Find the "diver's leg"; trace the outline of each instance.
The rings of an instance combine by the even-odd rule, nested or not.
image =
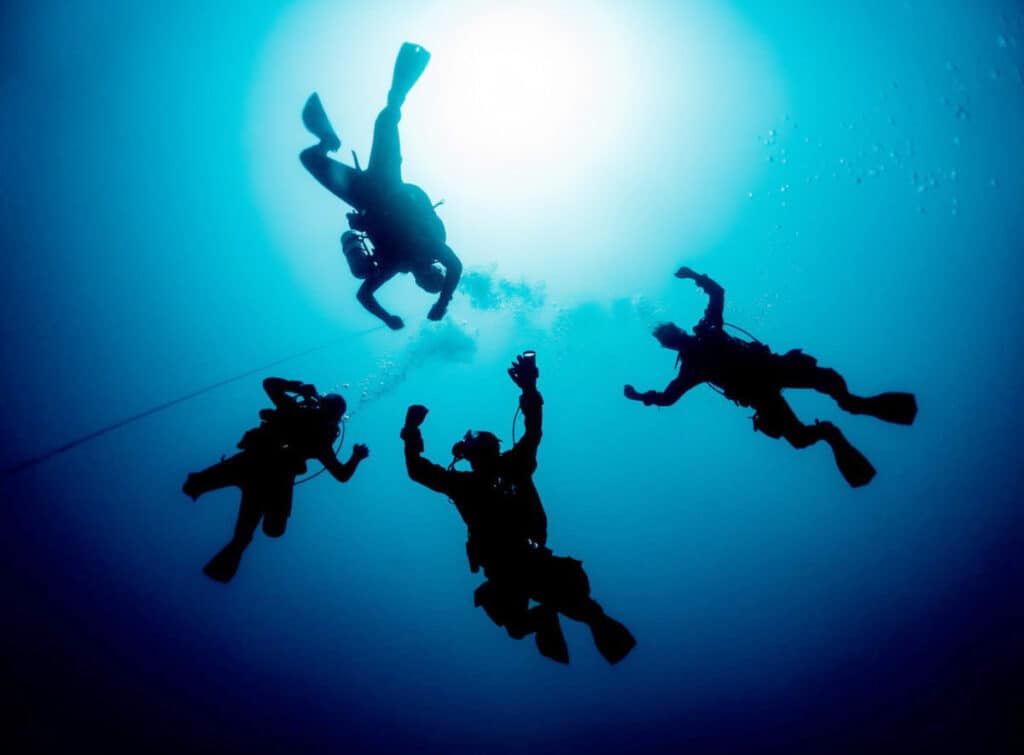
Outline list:
[[[474,597],[475,605],[482,607],[494,623],[505,628],[510,637],[518,640],[534,633],[537,649],[542,655],[562,663],[569,663],[568,649],[559,622],[557,610],[551,607],[540,605],[529,608],[530,594],[527,586],[523,581],[525,575],[514,566],[515,575],[497,579],[492,578],[477,588]]]
[[[539,564],[533,575],[536,591],[532,594],[541,604],[577,621],[584,623],[590,628],[595,645],[604,658],[611,663],[616,663],[624,658],[637,643],[625,626],[608,616],[597,602],[591,598],[589,581],[580,561],[566,557],[558,557],[548,554]]]
[[[853,414],[866,414],[888,422],[911,425],[917,413],[916,399],[913,394],[900,392],[889,392],[870,397],[859,396],[851,393],[844,378],[834,369],[818,367],[813,359],[808,358],[813,365],[798,366],[784,371],[782,384],[787,387],[810,388],[830,396],[843,410]]]
[[[323,186],[355,209],[362,209],[360,172],[329,157],[328,154],[340,148],[340,142],[324,112],[318,96],[314,93],[307,101],[302,113],[302,119],[307,128],[320,139],[318,143],[303,150],[300,154],[300,160],[309,173]]]
[[[263,531],[268,537],[277,538],[284,534],[292,509],[294,482],[294,475],[283,474],[274,476],[265,480],[266,494],[264,498],[266,502],[263,507]]]
[[[241,485],[247,474],[250,467],[250,460],[244,451],[199,472],[189,474],[181,490],[195,501],[203,494],[221,488]]]
[[[223,583],[229,582],[236,573],[245,549],[251,541],[262,515],[262,508],[256,495],[243,488],[243,494],[232,540],[208,562],[203,571],[210,578]]]
[[[388,104],[378,115],[374,124],[372,147],[367,167],[367,172],[378,186],[397,187],[401,182],[401,154],[398,124],[402,116],[399,105]]]
[[[322,143],[307,148],[300,153],[300,160],[309,173],[323,186],[336,196],[354,208],[362,209],[362,196],[360,190],[360,173],[354,169],[330,158]]]
[[[425,69],[430,56],[423,48],[406,42],[402,47],[396,60],[392,81],[387,100],[388,104],[379,114],[375,122],[371,152],[367,170],[381,186],[396,186],[401,183],[401,154],[398,124],[401,118],[401,107],[408,92]]]
[[[829,422],[816,422],[812,425],[806,425],[800,422],[786,401],[780,395],[756,404],[755,428],[772,438],[784,438],[796,449],[806,448],[822,440],[828,443],[833,453],[837,466],[850,486],[857,487],[867,484],[875,476],[875,470],[868,460],[855,448],[849,442],[837,427]]]
[[[407,94],[423,72],[430,58],[430,53],[418,45],[405,42],[400,49],[393,72],[391,87],[387,97],[387,105],[380,113],[375,122],[372,148],[368,166],[368,173],[372,173],[384,184],[396,185],[401,183],[401,157],[398,124],[401,118],[401,108]]]

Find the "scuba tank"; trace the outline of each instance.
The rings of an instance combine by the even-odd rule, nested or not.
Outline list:
[[[372,256],[367,247],[363,235],[350,230],[343,233],[340,239],[343,253],[354,277],[361,279],[367,278],[375,267]]]

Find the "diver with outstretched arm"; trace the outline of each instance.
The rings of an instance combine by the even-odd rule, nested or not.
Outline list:
[[[538,373],[533,352],[525,352],[508,370],[510,377],[522,390],[519,403],[525,419],[526,432],[510,451],[501,453],[499,439],[487,431],[469,431],[452,448],[454,460],[467,459],[473,471],[465,472],[439,466],[423,457],[424,446],[420,426],[429,412],[424,405],[410,405],[400,437],[404,440],[407,471],[411,479],[451,499],[468,528],[467,553],[472,573],[483,569],[487,580],[475,590],[474,602],[515,640],[534,634],[538,650],[545,656],[567,664],[569,657],[558,614],[588,624],[599,652],[612,664],[622,660],[636,644],[627,628],[605,614],[600,605],[590,597],[590,584],[579,560],[555,556],[547,546],[547,518],[531,477],[537,466],[537,452],[541,438],[543,400],[536,387]],[[530,600],[538,603],[531,609]]]
[[[417,45],[404,43],[397,58],[386,106],[376,118],[369,164],[365,171],[345,165],[327,156],[340,148],[341,142],[329,121],[317,93],[309,97],[302,111],[303,124],[320,140],[300,153],[301,162],[316,180],[356,210],[348,216],[351,230],[342,235],[342,247],[353,275],[363,281],[356,298],[371,313],[393,329],[399,329],[405,325],[401,318],[388,312],[376,299],[375,292],[398,273],[412,273],[418,285],[427,292],[440,295],[428,313],[428,320],[442,320],[456,288],[462,271],[462,263],[446,243],[446,230],[427,194],[418,186],[403,182],[401,174],[401,152],[398,126],[405,97],[425,69],[430,57],[428,52]],[[374,247],[371,254],[359,235],[364,233]]]
[[[217,581],[228,582],[235,576],[243,554],[261,521],[265,535],[276,538],[284,534],[291,513],[293,489],[296,476],[305,472],[307,459],[317,459],[338,482],[347,482],[370,452],[365,445],[355,443],[350,459],[343,464],[336,459],[332,444],[337,437],[346,406],[344,399],[337,394],[320,395],[312,384],[272,377],[265,379],[262,386],[276,408],[260,410],[261,424],[245,433],[238,445],[240,452],[200,472],[189,474],[182,491],[194,500],[213,490],[233,486],[241,488],[241,503],[232,539],[204,568],[204,574]]]
[[[754,429],[774,438],[784,438],[795,448],[805,448],[823,440],[831,447],[838,468],[850,485],[856,487],[867,484],[875,476],[875,469],[832,422],[801,423],[781,394],[785,388],[810,388],[832,397],[843,410],[853,414],[867,414],[891,423],[911,425],[917,413],[916,399],[911,393],[889,392],[870,397],[862,397],[850,393],[842,376],[833,369],[819,367],[815,359],[796,348],[782,355],[773,353],[764,343],[743,341],[726,333],[723,326],[724,289],[714,281],[684,266],[674,274],[681,279],[691,279],[709,295],[709,303],[704,315],[691,336],[673,323],[662,323],[654,329],[655,337],[663,347],[677,351],[681,362],[678,374],[663,391],[637,391],[631,384],[624,387],[624,397],[647,405],[668,406],[675,403],[690,389],[704,382],[710,383],[738,405],[755,408]]]

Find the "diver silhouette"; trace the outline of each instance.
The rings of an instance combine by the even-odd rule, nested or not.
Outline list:
[[[866,485],[875,476],[875,470],[867,459],[851,445],[836,426],[829,422],[801,423],[780,392],[786,388],[809,388],[833,397],[841,409],[853,414],[867,414],[888,422],[911,425],[917,413],[916,398],[910,393],[887,392],[871,397],[862,397],[850,393],[842,376],[833,369],[819,367],[816,359],[796,348],[780,356],[760,342],[747,342],[727,334],[723,326],[724,289],[713,280],[684,266],[675,273],[676,278],[692,280],[709,295],[709,303],[692,336],[670,322],[658,325],[653,334],[663,347],[678,351],[681,364],[678,376],[662,391],[638,392],[631,384],[623,387],[626,398],[657,406],[671,406],[692,388],[704,382],[710,383],[738,405],[755,409],[754,428],[773,438],[785,438],[794,448],[801,449],[823,440],[831,447],[838,469],[852,487]]]
[[[412,273],[417,284],[427,292],[440,294],[427,316],[432,320],[442,320],[462,272],[462,263],[446,243],[446,231],[428,196],[420,187],[402,180],[400,143],[398,126],[405,97],[427,65],[431,55],[421,47],[405,42],[398,53],[386,106],[375,120],[370,158],[366,171],[350,167],[328,157],[328,153],[338,150],[341,144],[316,93],[309,97],[302,112],[303,124],[321,141],[300,153],[301,162],[319,183],[355,209],[348,216],[351,229],[341,236],[342,247],[353,276],[363,280],[356,297],[365,308],[392,329],[401,329],[404,324],[401,318],[386,311],[375,298],[375,291],[398,273]],[[369,238],[374,251],[367,249],[362,234]]]
[[[211,579],[226,583],[234,577],[244,551],[252,540],[256,529],[262,518],[264,534],[274,538],[282,536],[291,512],[295,476],[306,472],[306,459],[317,459],[339,482],[346,482],[352,477],[358,465],[370,453],[365,445],[355,444],[349,461],[343,464],[336,459],[332,445],[339,434],[339,425],[346,408],[345,400],[338,394],[319,395],[313,385],[273,377],[263,380],[263,386],[276,408],[260,410],[261,425],[247,431],[237,445],[240,452],[200,472],[189,474],[181,490],[195,501],[204,493],[234,485],[241,489],[241,504],[232,540],[203,569]]]
[[[626,627],[606,615],[600,605],[591,598],[589,580],[579,560],[555,556],[547,546],[547,518],[531,477],[537,466],[537,451],[541,438],[542,398],[536,387],[538,373],[533,352],[525,352],[507,372],[522,391],[519,402],[525,423],[525,433],[512,449],[501,454],[498,438],[488,432],[469,432],[452,447],[455,460],[467,459],[473,471],[465,472],[433,464],[422,456],[424,445],[419,427],[429,411],[422,405],[409,406],[401,437],[404,441],[407,470],[411,479],[450,497],[468,528],[467,554],[473,574],[482,568],[487,580],[475,590],[475,605],[482,607],[494,623],[518,640],[534,632],[536,645],[542,655],[567,664],[570,657],[559,622],[559,613],[589,625],[597,649],[610,664],[622,660],[636,643]],[[530,608],[531,599],[539,604]]]

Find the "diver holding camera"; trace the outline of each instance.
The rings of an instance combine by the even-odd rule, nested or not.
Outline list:
[[[608,616],[590,596],[590,584],[579,560],[555,556],[547,546],[547,519],[533,480],[541,434],[543,400],[536,386],[539,374],[532,350],[518,356],[507,373],[522,391],[519,401],[525,424],[525,433],[508,452],[501,453],[499,439],[491,432],[470,430],[452,448],[454,460],[447,469],[423,458],[424,447],[420,427],[429,410],[421,405],[409,406],[401,436],[404,442],[407,470],[411,479],[451,498],[468,529],[467,552],[472,573],[482,569],[487,580],[475,590],[475,605],[483,607],[490,618],[517,640],[533,633],[540,653],[554,660],[568,664],[569,654],[559,622],[559,614],[588,624],[599,652],[612,664],[622,660],[635,645],[635,639],[623,625]],[[455,463],[464,459],[472,466],[469,472],[454,469]],[[539,604],[530,609],[531,598]]]
[[[344,483],[351,478],[359,463],[370,454],[365,445],[355,443],[350,460],[343,464],[337,460],[332,444],[338,438],[346,404],[342,396],[332,393],[321,396],[311,384],[271,377],[263,380],[263,388],[276,407],[260,411],[261,424],[245,433],[237,445],[240,452],[198,473],[189,474],[181,490],[195,501],[204,493],[230,486],[240,487],[242,493],[238,517],[232,539],[203,569],[211,579],[226,583],[234,577],[245,549],[250,543],[261,519],[265,535],[275,538],[283,535],[291,510],[296,475],[305,473],[307,459],[317,459],[335,479]]]

